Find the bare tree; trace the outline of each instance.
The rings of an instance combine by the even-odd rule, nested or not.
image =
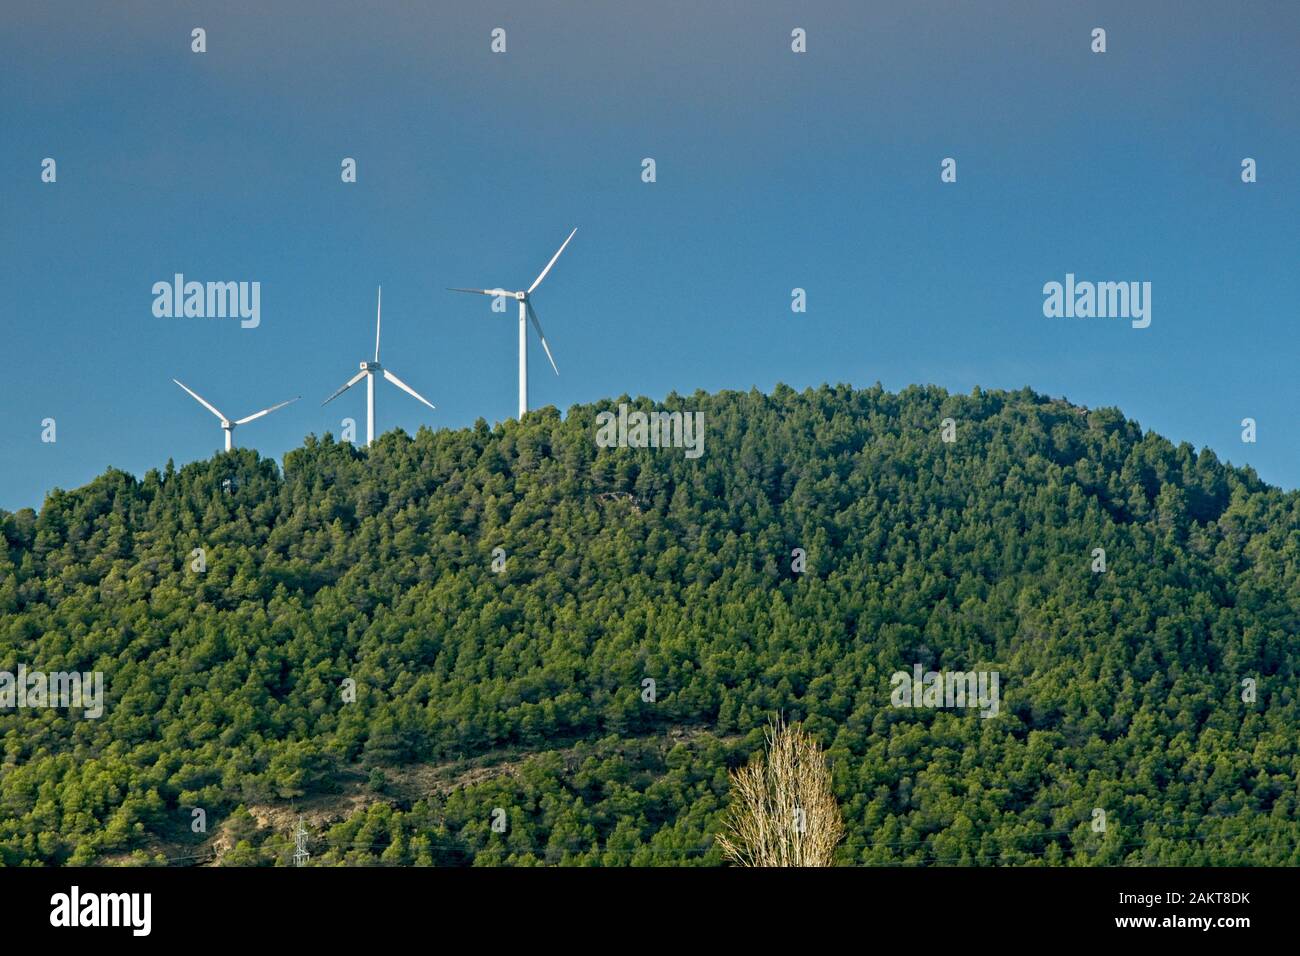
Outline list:
[[[831,788],[831,778],[819,745],[797,724],[788,726],[777,716],[766,730],[767,754],[754,757],[747,766],[731,773],[732,801],[726,820],[727,832],[716,837],[726,857],[736,865],[766,867],[829,866],[844,830],[839,808]]]

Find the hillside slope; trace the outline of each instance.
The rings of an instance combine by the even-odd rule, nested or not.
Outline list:
[[[40,513],[0,514],[0,669],[103,671],[107,705],[97,721],[50,709],[0,710],[0,861],[6,864],[136,859],[194,863],[193,807],[232,845],[223,863],[284,862],[286,832],[260,827],[245,807],[318,801],[361,772],[375,800],[316,835],[315,862],[719,864],[711,839],[727,797],[726,770],[759,748],[761,725],[777,710],[802,721],[827,745],[847,829],[843,863],[1299,864],[1300,496],[1142,430],[1115,410],[1089,411],[1031,393],[836,388],[667,397],[660,407],[704,412],[706,453],[694,461],[675,449],[596,448],[595,415],[614,403],[531,413],[523,424],[383,436],[369,453],[313,436],[279,466],[244,448],[139,480],[113,470],[78,491],[52,493]],[[999,672],[1000,712],[891,707],[891,674],[923,670]],[[501,750],[519,754],[511,770],[416,794],[389,785],[415,765],[460,765]],[[957,440],[942,442],[940,420],[952,417]],[[806,551],[806,572],[792,572],[793,549]],[[1092,572],[1095,548],[1105,549],[1107,572]],[[491,832],[494,808],[503,809],[507,832]],[[190,569],[201,547],[207,570]]]

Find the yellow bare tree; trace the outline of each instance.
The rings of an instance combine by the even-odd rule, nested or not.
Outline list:
[[[797,724],[787,726],[779,716],[766,728],[767,754],[754,757],[747,766],[731,773],[732,801],[726,819],[726,832],[716,838],[726,857],[736,865],[764,867],[830,866],[844,831],[839,809],[831,787],[831,778],[819,745]]]

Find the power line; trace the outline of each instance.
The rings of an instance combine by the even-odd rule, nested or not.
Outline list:
[[[647,844],[626,848],[595,845],[566,847],[529,841],[492,841],[476,848],[468,840],[454,836],[440,837],[415,833],[410,840],[420,840],[425,846],[481,853],[498,846],[510,853],[530,852],[543,854],[555,852],[608,854],[683,859],[715,850],[717,846],[659,847]],[[1098,849],[1118,851],[1144,846],[1159,841],[1182,842],[1199,842],[1232,834],[1210,833],[1172,834],[1157,832],[1147,838],[1119,844],[1102,844]],[[271,839],[253,848],[272,851],[294,846],[294,864],[302,866],[310,855],[305,846],[309,835],[300,816],[292,844]],[[1145,821],[1145,825],[1168,826],[1202,824],[1210,820],[1240,821],[1249,828],[1270,824],[1268,817],[1245,820],[1239,816],[1209,814],[1201,817],[1181,820]],[[981,846],[966,857],[933,857],[928,859],[854,863],[863,866],[918,866],[952,864],[985,855]],[[1018,834],[988,834],[980,838],[981,842],[990,839],[1001,841],[1032,840],[1075,833],[1076,828]],[[339,841],[324,838],[314,842],[330,849],[389,849],[395,842]],[[931,842],[927,840],[907,841],[851,841],[840,844],[844,849],[858,850],[885,847],[920,846]],[[162,858],[168,862],[216,860],[217,854],[213,849],[202,853]],[[1035,858],[1043,856],[1059,845],[1054,843],[1049,846],[1033,850],[1019,850],[1004,846],[1013,856]]]

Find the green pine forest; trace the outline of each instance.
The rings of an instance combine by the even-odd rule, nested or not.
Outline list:
[[[1089,410],[1031,392],[776,387],[773,394],[726,392],[541,410],[494,427],[385,433],[369,451],[313,435],[280,463],[245,448],[137,477],[112,469],[77,491],[53,490],[40,511],[0,512],[0,669],[103,671],[106,711],[97,721],[58,709],[0,710],[0,864],[290,865],[299,815],[309,829],[310,865],[724,866],[714,840],[729,801],[728,771],[762,750],[764,725],[776,714],[801,722],[825,747],[846,829],[837,862],[847,865],[1300,865],[1300,682],[1300,495],[1143,429],[1116,409]],[[594,416],[618,403],[703,412],[706,450],[597,448]],[[1001,713],[890,706],[891,673],[924,669],[1000,672]],[[955,419],[956,441],[941,440],[942,419]],[[1107,571],[1092,571],[1094,548],[1105,548]],[[191,570],[195,548],[205,549],[206,571]],[[806,552],[806,571],[792,570],[794,548]]]

